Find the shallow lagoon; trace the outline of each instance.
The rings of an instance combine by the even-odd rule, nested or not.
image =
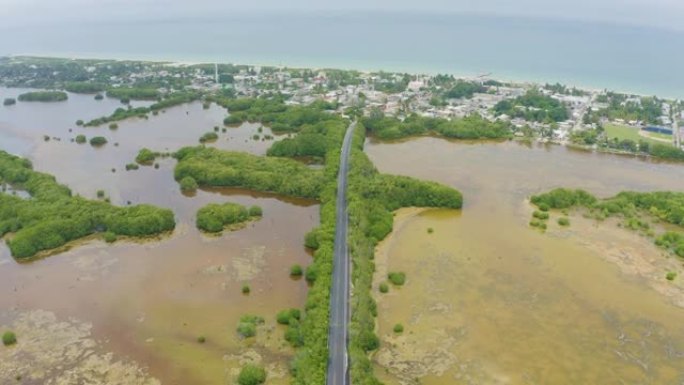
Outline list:
[[[220,126],[227,112],[214,104],[207,110],[198,102],[171,108],[147,119],[131,119],[119,122],[116,131],[103,127],[78,128],[74,122],[109,114],[122,105],[116,100],[95,101],[91,95],[69,95],[69,101],[58,103],[21,103],[0,109],[0,149],[30,158],[37,170],[53,174],[76,193],[95,199],[97,189],[102,189],[115,205],[149,203],[174,209],[178,228],[169,236],[140,243],[121,241],[109,246],[100,240],[84,240],[76,247],[30,263],[16,263],[3,243],[0,247],[0,327],[17,330],[20,343],[13,349],[0,349],[0,383],[22,378],[22,383],[57,384],[88,380],[117,384],[209,384],[232,382],[242,364],[251,360],[264,363],[274,384],[289,383],[288,365],[294,351],[282,339],[284,328],[275,323],[275,315],[280,309],[303,306],[307,291],[306,282],[289,278],[289,267],[295,263],[307,265],[311,258],[303,246],[304,234],[319,223],[317,202],[283,198],[236,189],[203,189],[189,197],[182,194],[173,178],[173,158],[158,159],[159,169],[146,165],[135,171],[125,171],[124,164],[131,163],[142,146],[163,152],[198,143],[199,136]],[[194,227],[195,212],[206,203],[229,201],[263,207],[264,217],[243,229],[216,237],[204,236]],[[252,139],[253,134],[271,134],[270,130],[251,123],[219,131],[219,140],[208,145],[263,155],[272,142]],[[263,316],[267,321],[254,340],[240,340],[235,330],[240,316],[248,313]],[[106,136],[108,143],[98,148],[70,141],[78,134]],[[23,92],[17,89],[0,89],[0,99]],[[241,285],[250,284],[251,294],[242,295]],[[196,341],[202,335],[207,339],[202,345]]]
[[[684,292],[681,280],[665,281],[665,271],[683,271],[681,261],[665,255],[647,239],[618,227],[614,221],[596,223],[575,212],[571,216],[572,225],[565,230],[556,224],[558,214],[552,216],[547,233],[541,233],[528,227],[531,209],[525,198],[558,186],[581,187],[604,197],[622,190],[684,190],[683,165],[656,163],[610,155],[579,152],[556,146],[526,146],[512,142],[463,144],[432,138],[423,138],[395,144],[368,143],[366,151],[381,171],[440,181],[464,191],[465,203],[463,211],[405,209],[396,214],[394,233],[379,246],[376,255],[376,288],[389,271],[406,271],[407,284],[384,295],[375,290],[379,305],[379,333],[384,343],[374,358],[379,376],[389,384],[635,384],[676,384],[684,380],[684,310],[681,306]],[[397,322],[405,326],[401,336],[391,330]]]

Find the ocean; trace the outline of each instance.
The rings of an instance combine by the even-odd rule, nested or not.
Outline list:
[[[518,81],[557,82],[594,89],[606,89],[672,98],[684,98],[684,48],[684,32],[656,28],[543,19],[482,16],[484,15],[385,13],[365,13],[317,14],[311,13],[249,14],[139,21],[104,21],[80,23],[69,22],[17,27],[1,26],[0,55],[21,54],[79,57],[282,65],[293,67],[320,67],[429,73],[448,73],[460,76],[473,76],[491,73],[493,78]]]

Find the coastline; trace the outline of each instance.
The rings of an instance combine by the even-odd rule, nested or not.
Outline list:
[[[236,57],[232,59],[205,56],[192,58],[191,57],[183,58],[173,55],[147,55],[124,53],[120,53],[54,52],[41,52],[37,53],[14,53],[6,54],[5,57],[16,58],[22,57],[82,60],[134,61],[179,66],[188,66],[213,63],[224,64],[244,65],[258,67],[277,67],[293,69],[303,69],[324,70],[328,69],[348,71],[357,71],[363,73],[385,72],[400,73],[422,76],[433,76],[439,74],[451,75],[457,78],[468,80],[475,80],[487,73],[486,78],[505,83],[527,86],[559,83],[571,88],[575,88],[594,93],[606,90],[622,94],[644,97],[656,96],[662,99],[673,100],[684,99],[684,96],[667,95],[667,92],[649,92],[630,90],[626,87],[622,88],[611,88],[604,85],[594,84],[591,80],[582,82],[561,80],[559,76],[556,80],[529,77],[525,74],[505,74],[499,75],[495,72],[489,72],[485,69],[476,72],[470,71],[427,70],[408,65],[395,67],[381,64],[373,65],[367,62],[357,66],[353,64],[353,59],[350,63],[336,62],[330,65],[319,63],[314,60],[300,59],[302,63],[270,60],[243,58]]]

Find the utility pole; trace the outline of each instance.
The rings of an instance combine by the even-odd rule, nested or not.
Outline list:
[[[674,102],[671,108],[672,117],[672,125],[674,141],[675,147],[679,149],[681,146],[681,138],[678,118],[679,120],[680,113],[678,109],[679,102],[678,100]]]

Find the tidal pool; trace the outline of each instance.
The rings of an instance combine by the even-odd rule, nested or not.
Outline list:
[[[147,119],[132,119],[120,122],[116,131],[106,127],[77,128],[75,121],[109,114],[121,104],[114,100],[95,101],[91,95],[69,95],[69,100],[61,103],[21,103],[0,109],[0,149],[32,159],[35,170],[51,173],[76,193],[94,199],[99,188],[117,205],[148,203],[173,209],[178,224],[172,235],[139,243],[123,241],[108,245],[98,240],[83,240],[69,250],[29,263],[16,263],[3,242],[0,247],[0,330],[15,329],[19,342],[15,348],[0,349],[0,383],[47,384],[96,383],[127,384],[232,384],[241,366],[247,362],[260,362],[269,370],[269,383],[289,384],[288,365],[294,352],[283,339],[284,327],[275,324],[275,314],[281,309],[303,306],[308,288],[306,282],[289,278],[291,264],[309,265],[311,257],[303,245],[304,234],[319,223],[317,202],[235,189],[207,189],[188,196],[182,194],[173,178],[173,158],[158,159],[159,168],[148,166],[127,173],[124,168],[143,146],[158,151],[174,151],[183,146],[197,145],[199,136],[222,124],[226,111],[214,105],[205,110],[198,102],[171,108]],[[264,217],[243,228],[217,237],[202,235],[194,226],[196,210],[209,203],[227,201],[263,207]],[[207,145],[262,155],[273,141],[253,140],[251,136],[271,134],[270,130],[251,123],[219,130],[219,141]],[[241,340],[235,331],[240,317],[245,314],[261,315],[267,320],[254,339]],[[81,133],[89,137],[103,135],[110,142],[99,148],[74,143],[69,140]],[[23,90],[0,88],[0,99],[16,95]],[[252,289],[247,296],[240,291],[245,283]]]
[[[375,289],[390,270],[407,272],[407,284],[384,295],[374,290],[379,306],[379,331],[383,344],[374,357],[377,373],[387,384],[684,384],[684,292],[681,280],[665,281],[666,270],[684,271],[681,261],[662,252],[650,240],[616,226],[615,220],[597,224],[574,212],[569,229],[560,228],[553,217],[545,234],[528,227],[531,209],[525,198],[558,186],[584,188],[603,197],[624,190],[684,190],[684,165],[642,161],[638,159],[574,151],[558,146],[526,146],[516,143],[458,143],[432,138],[424,138],[393,144],[368,143],[365,149],[380,171],[439,181],[463,191],[465,200],[463,211],[404,209],[395,216],[395,231],[377,248]],[[402,335],[392,332],[396,322],[405,326]]]

